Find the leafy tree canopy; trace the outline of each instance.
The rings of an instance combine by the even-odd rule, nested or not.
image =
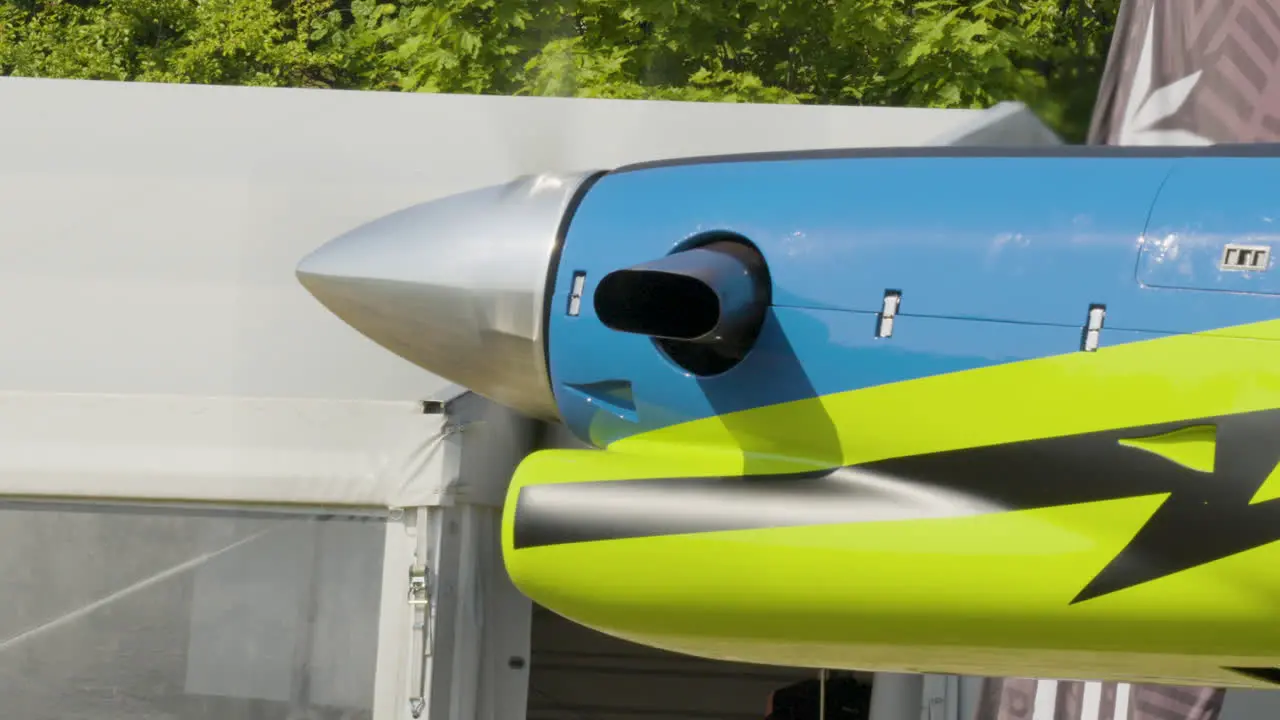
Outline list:
[[[45,77],[384,90],[743,102],[853,104],[975,108],[1010,99],[1023,100],[1070,140],[1084,137],[1120,0],[395,0],[0,0],[0,74]]]

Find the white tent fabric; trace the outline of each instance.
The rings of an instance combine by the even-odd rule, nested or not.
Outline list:
[[[300,503],[315,506],[364,506],[401,507],[435,504],[441,495],[445,446],[441,414],[426,415],[418,402],[30,393],[0,393],[0,485],[7,495],[269,504]]]

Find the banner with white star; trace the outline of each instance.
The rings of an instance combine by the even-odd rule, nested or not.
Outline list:
[[[1223,143],[1280,141],[1280,0],[1123,0],[1093,116],[1089,144],[1130,145],[1203,145]]]
[[[1221,689],[1151,685],[1132,685],[1125,683],[1062,681],[1039,679],[1004,678],[986,680],[974,720],[1218,720],[1225,695]]]

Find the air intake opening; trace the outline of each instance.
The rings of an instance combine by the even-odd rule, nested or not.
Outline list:
[[[702,242],[652,262],[612,272],[601,280],[594,295],[595,312],[604,326],[617,331],[649,336],[666,356],[679,367],[702,377],[726,372],[744,358],[757,341],[770,301],[770,282],[764,258],[754,246],[737,236],[715,235]]]

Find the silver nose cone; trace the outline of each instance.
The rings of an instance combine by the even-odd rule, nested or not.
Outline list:
[[[306,289],[339,318],[382,346],[426,370],[533,417],[555,419],[558,415],[549,381],[544,342],[544,311],[552,262],[559,243],[562,222],[577,193],[594,173],[526,176],[505,185],[481,189],[417,205],[366,224],[327,243],[301,261],[295,272]]]

